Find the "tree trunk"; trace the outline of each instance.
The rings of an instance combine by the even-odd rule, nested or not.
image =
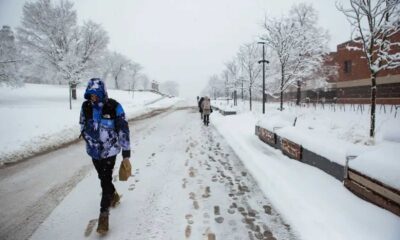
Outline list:
[[[244,100],[244,82],[242,79],[242,83],[241,96],[243,102]]]
[[[281,78],[280,93],[280,111],[283,111],[283,94],[284,78],[284,68],[285,67],[281,66]]]
[[[283,77],[281,81],[280,92],[280,111],[283,111]]]
[[[297,94],[296,105],[300,105],[301,93],[301,82],[299,81],[297,81]]]
[[[73,100],[77,100],[77,90],[76,92],[77,83],[75,82],[70,82],[70,86],[71,96]]]
[[[74,87],[72,87],[72,98],[73,100],[77,100],[76,86]]]
[[[119,89],[118,82],[118,78],[116,75],[115,80],[115,85],[116,89]]]
[[[237,106],[237,92],[238,91],[234,90],[234,106]]]
[[[249,99],[250,107],[250,111],[252,111],[252,95],[251,86],[249,89]]]
[[[371,75],[371,101],[370,122],[370,136],[372,139],[375,135],[375,118],[376,100],[377,87],[376,84],[376,74],[374,73],[372,74]]]

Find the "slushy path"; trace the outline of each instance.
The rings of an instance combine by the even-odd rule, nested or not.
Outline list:
[[[118,191],[123,195],[121,204],[110,211],[110,230],[107,236],[101,239],[204,239],[227,239],[231,240],[254,239],[296,239],[289,225],[286,225],[228,145],[212,126],[212,119],[209,127],[203,126],[197,111],[188,107],[163,113],[156,117],[133,123],[131,140],[133,152],[132,157],[133,176],[126,182],[120,182],[116,179],[121,158],[119,155],[114,174],[114,182]],[[100,196],[101,191],[95,171],[92,169],[88,174],[55,209],[30,239],[99,239],[96,230]]]

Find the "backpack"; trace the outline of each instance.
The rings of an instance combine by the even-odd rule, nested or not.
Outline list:
[[[211,109],[211,105],[209,100],[204,100],[203,103],[203,109]]]
[[[117,115],[116,110],[119,103],[115,100],[110,98],[108,98],[104,105],[102,109],[102,118],[111,119],[115,120]],[[85,126],[87,121],[88,120],[93,118],[93,110],[92,105],[90,100],[88,100],[82,103],[82,110],[85,117]],[[115,122],[115,130],[118,131],[117,122]]]

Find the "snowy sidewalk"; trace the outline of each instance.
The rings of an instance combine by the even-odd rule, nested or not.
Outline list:
[[[206,127],[201,124],[198,112],[194,110],[180,110],[170,113],[166,113],[153,122],[145,120],[135,126],[140,132],[133,131],[132,144],[134,151],[132,158],[133,176],[126,182],[117,182],[117,171],[115,171],[115,182],[117,190],[123,195],[121,204],[116,208],[111,210],[110,221],[110,233],[103,239],[209,239],[230,239],[234,240],[251,239],[297,239],[289,225],[285,224],[231,149],[213,127]],[[98,214],[101,189],[95,171],[92,170],[89,174],[60,204],[33,235],[31,239],[99,239],[95,231]],[[120,161],[116,161],[117,170]]]

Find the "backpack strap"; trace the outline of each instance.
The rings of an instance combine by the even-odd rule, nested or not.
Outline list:
[[[80,134],[78,138],[80,139],[82,136],[86,142],[88,142],[87,141],[83,134],[84,130],[86,127],[88,119],[91,119],[92,117],[93,110],[92,109],[91,102],[88,100],[87,100],[82,103],[82,111],[85,118],[84,119],[84,127]]]
[[[103,107],[102,112],[103,115],[107,114],[109,115],[111,119],[115,119],[117,114],[116,111],[117,107],[119,103],[116,100],[109,98],[106,102]],[[93,117],[93,110],[91,102],[88,100],[82,103],[82,109],[86,120],[94,118]]]
[[[117,116],[117,108],[119,103],[115,100],[114,99],[108,98],[104,105],[102,109],[102,115],[108,115],[107,118],[116,120]],[[85,118],[85,124],[84,122],[85,126],[88,120],[93,118],[93,110],[92,103],[88,100],[84,102],[83,101],[82,108]],[[118,133],[119,129],[119,126],[118,121],[115,121],[115,129]]]
[[[115,119],[117,116],[117,115],[116,111],[119,103],[115,100],[111,98],[108,98],[104,105],[102,110],[102,114],[105,115],[105,114],[109,115],[111,119]]]
[[[93,115],[93,111],[91,103],[89,100],[86,100],[84,103],[83,101],[82,108],[85,118],[85,120],[90,119],[92,119]]]

